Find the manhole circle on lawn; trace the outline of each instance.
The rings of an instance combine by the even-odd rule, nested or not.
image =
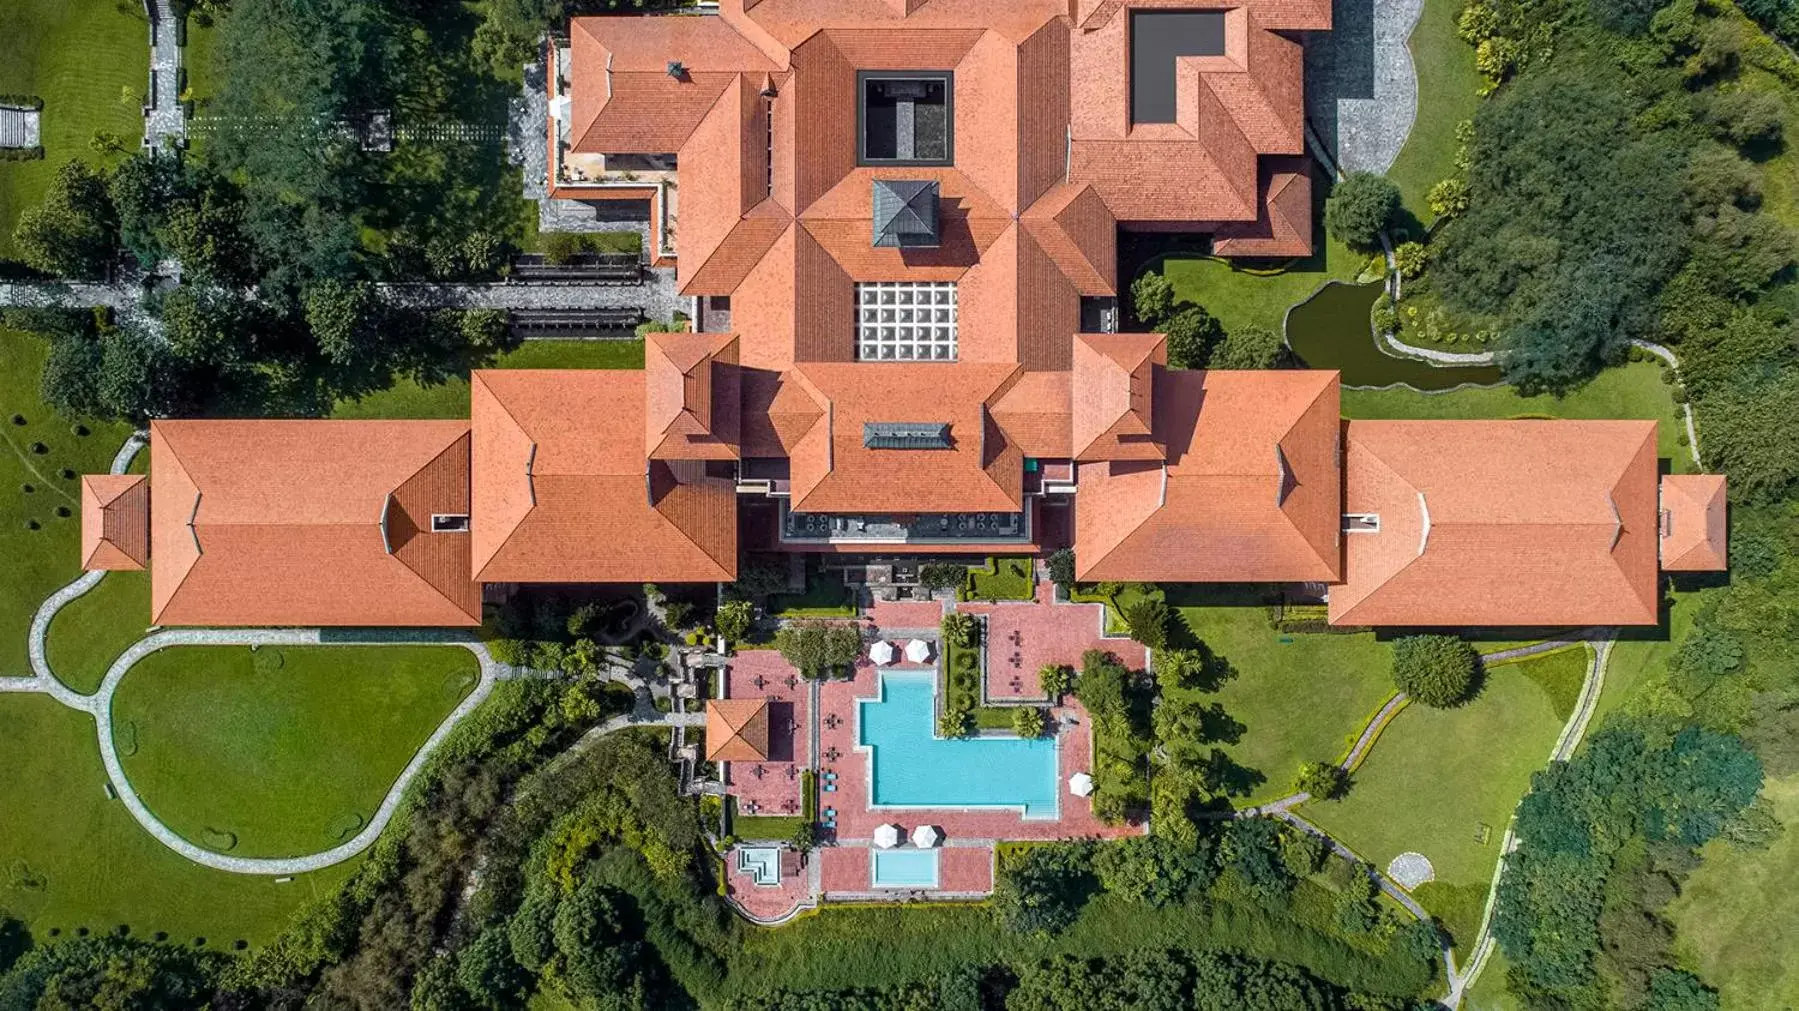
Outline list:
[[[1405,852],[1394,857],[1387,867],[1387,875],[1408,891],[1434,880],[1434,868],[1430,861],[1423,854],[1415,852]]]

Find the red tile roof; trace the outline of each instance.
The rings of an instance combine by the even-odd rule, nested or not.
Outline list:
[[[1154,435],[1166,443],[1167,463],[1132,459],[1079,465],[1075,549],[1080,579],[1190,582],[1270,582],[1335,581],[1342,571],[1338,534],[1341,481],[1337,452],[1339,380],[1333,371],[1155,371]]]
[[[485,370],[472,376],[474,523],[474,570],[481,582],[684,582],[727,581],[735,578],[737,524],[734,485],[729,478],[711,475],[705,462],[645,460],[646,372],[595,370]]]
[[[82,568],[88,570],[143,570],[149,557],[149,487],[143,475],[106,475],[83,475],[81,504]]]
[[[1724,475],[1665,475],[1660,478],[1660,550],[1661,568],[1670,571],[1725,571],[1728,567],[1727,551],[1728,529],[1726,482]]]
[[[467,626],[480,621],[480,591],[470,577],[468,532],[432,532],[432,515],[469,515],[468,423],[455,421],[220,421],[153,421],[151,428],[151,558],[153,623],[165,625]]]
[[[770,739],[769,707],[767,698],[711,699],[706,702],[705,760],[711,762],[755,762],[768,760]]]
[[[1346,424],[1345,513],[1378,515],[1378,532],[1345,532],[1346,581],[1329,592],[1332,624],[1429,626],[1651,624],[1658,622],[1656,424],[1651,421],[1519,421],[1353,421]]]
[[[676,460],[734,460],[739,456],[741,403],[737,339],[730,334],[662,333],[650,335],[646,342],[645,389],[645,449],[649,459]]]
[[[1259,183],[1261,202],[1257,220],[1247,223],[1226,223],[1216,228],[1212,248],[1213,254],[1230,257],[1294,257],[1310,255],[1313,249],[1313,207],[1310,162],[1303,158],[1267,158],[1262,161]]]

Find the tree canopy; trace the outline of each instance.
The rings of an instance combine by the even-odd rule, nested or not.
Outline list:
[[[1481,667],[1480,656],[1472,645],[1454,636],[1436,635],[1402,636],[1393,642],[1393,675],[1396,686],[1417,702],[1437,708],[1453,707],[1468,701],[1476,690]]]

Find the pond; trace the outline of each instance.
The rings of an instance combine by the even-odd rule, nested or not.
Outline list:
[[[1379,387],[1402,384],[1424,391],[1444,390],[1467,384],[1494,385],[1503,382],[1501,371],[1496,366],[1439,366],[1420,360],[1389,355],[1376,344],[1369,322],[1370,310],[1382,291],[1379,282],[1359,286],[1332,281],[1306,301],[1290,309],[1285,324],[1286,340],[1293,351],[1308,367],[1340,370],[1345,387]]]

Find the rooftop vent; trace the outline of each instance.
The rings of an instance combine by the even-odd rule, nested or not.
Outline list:
[[[951,449],[949,423],[884,422],[864,422],[864,448],[869,449]]]
[[[677,80],[685,80],[688,74],[687,69],[682,61],[676,60],[669,60],[666,65],[666,71],[669,76]]]
[[[939,188],[937,182],[878,179],[873,182],[873,246],[888,248],[930,248],[940,245],[939,222]]]

